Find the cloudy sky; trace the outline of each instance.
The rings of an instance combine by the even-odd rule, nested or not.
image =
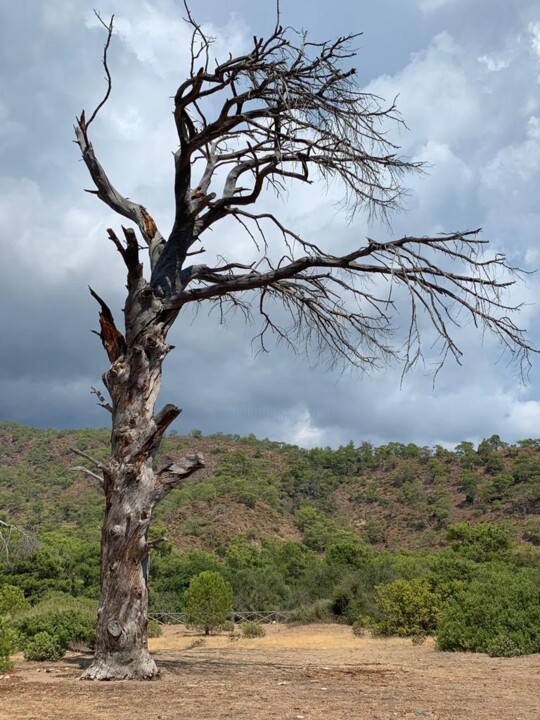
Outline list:
[[[98,339],[88,331],[97,326],[96,308],[86,289],[89,284],[108,300],[118,316],[124,283],[120,259],[106,239],[105,227],[120,227],[120,220],[83,189],[91,185],[72,141],[74,117],[82,108],[91,109],[104,91],[100,61],[103,33],[94,20],[92,8],[118,17],[110,61],[114,84],[112,98],[92,128],[95,148],[113,181],[124,194],[146,205],[164,232],[172,218],[172,151],[176,146],[170,99],[186,73],[187,37],[179,1],[172,0],[47,0],[1,3],[0,154],[0,418],[46,427],[104,426],[109,419],[89,392],[107,366]],[[410,179],[406,211],[391,218],[393,234],[426,234],[481,226],[496,251],[505,251],[512,263],[534,271],[540,264],[540,7],[536,0],[332,0],[281,0],[283,23],[305,28],[318,40],[362,30],[356,66],[363,88],[390,99],[399,94],[398,106],[410,130],[398,136],[404,156],[429,162],[429,173]],[[171,337],[176,349],[166,360],[162,402],[173,402],[184,408],[175,429],[250,434],[310,446],[366,440],[454,444],[464,439],[478,440],[496,433],[508,440],[540,436],[540,359],[534,360],[528,384],[522,385],[490,339],[482,343],[469,326],[457,335],[465,356],[461,368],[449,361],[433,386],[429,367],[418,367],[401,382],[398,365],[371,376],[328,370],[279,346],[266,355],[256,355],[250,342],[258,327],[245,327],[238,318],[221,327],[216,316],[180,317]],[[304,237],[321,243],[330,236],[351,249],[366,237],[388,237],[388,229],[370,225],[361,217],[348,226],[326,194],[292,189],[282,207],[265,198]],[[198,19],[216,39],[217,55],[246,50],[254,34],[263,35],[273,27],[275,0],[208,0],[192,6]],[[518,321],[540,347],[540,280],[533,275],[513,293],[513,301],[527,303]],[[241,238],[227,237],[227,243],[242,243]]]

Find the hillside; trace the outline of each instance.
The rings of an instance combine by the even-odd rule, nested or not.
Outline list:
[[[540,544],[540,440],[525,440],[509,446],[496,435],[476,447],[464,441],[452,453],[439,446],[434,449],[396,443],[375,447],[366,442],[339,448],[306,450],[282,443],[218,434],[207,438],[194,431],[191,436],[166,438],[160,459],[164,463],[193,450],[205,453],[207,466],[204,472],[168,497],[157,510],[156,521],[177,550],[204,549],[222,553],[238,535],[258,544],[263,538],[300,541],[319,553],[335,540],[356,535],[377,548],[391,550],[432,548],[442,545],[446,526],[459,521],[505,523],[517,541]],[[69,451],[73,446],[103,460],[107,457],[108,430],[39,430],[13,423],[0,423],[0,519],[38,533],[59,530],[90,540],[98,540],[103,504],[95,481],[70,467],[86,463]]]

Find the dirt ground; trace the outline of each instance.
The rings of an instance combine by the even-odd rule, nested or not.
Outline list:
[[[226,635],[205,639],[180,627],[168,627],[164,636],[150,642],[162,672],[161,680],[150,682],[87,683],[78,681],[79,669],[89,662],[89,655],[72,653],[58,663],[29,663],[17,658],[14,671],[0,675],[0,720],[270,720],[275,718],[297,720],[389,720],[409,718],[448,720],[538,720],[540,716],[540,655],[508,659],[469,654],[437,652],[432,641],[413,646],[409,640],[393,639],[354,638],[349,627],[330,625],[298,627],[268,625],[266,638],[232,640]]]

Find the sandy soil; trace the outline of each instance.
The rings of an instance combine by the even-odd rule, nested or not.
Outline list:
[[[476,655],[437,652],[431,640],[417,647],[407,640],[391,639],[353,638],[350,628],[334,625],[295,627],[268,625],[266,638],[252,640],[230,640],[227,635],[204,639],[180,627],[169,627],[164,637],[150,641],[163,676],[156,682],[87,683],[77,680],[81,667],[90,661],[88,655],[72,653],[58,663],[27,663],[17,658],[15,670],[0,676],[0,720],[226,720],[270,720],[274,718],[298,720],[390,720],[408,718],[451,720],[538,720],[540,716],[540,655],[507,659]]]

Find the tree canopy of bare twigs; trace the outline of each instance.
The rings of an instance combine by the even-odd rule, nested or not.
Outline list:
[[[441,358],[461,355],[451,332],[467,319],[495,334],[525,364],[530,346],[511,315],[519,307],[506,303],[504,292],[512,283],[516,272],[501,255],[487,256],[478,230],[419,237],[403,237],[387,242],[360,239],[347,255],[335,256],[330,245],[322,249],[283,224],[276,215],[252,208],[269,187],[279,192],[289,183],[336,182],[342,187],[344,210],[352,215],[360,210],[384,217],[401,204],[403,174],[420,169],[419,164],[401,158],[387,136],[389,123],[403,123],[395,106],[358,87],[354,68],[349,66],[354,57],[355,34],[320,43],[311,41],[306,33],[277,25],[267,39],[255,37],[251,48],[243,55],[212,62],[212,41],[186,8],[192,32],[190,76],[178,87],[174,97],[174,116],[180,145],[175,153],[175,221],[165,239],[146,209],[122,196],[111,184],[89,141],[88,128],[112,90],[106,53],[114,30],[110,21],[104,57],[108,86],[105,98],[87,121],[82,113],[76,129],[77,139],[100,199],[137,225],[148,247],[151,263],[150,287],[165,311],[176,311],[190,303],[209,302],[259,308],[263,323],[261,340],[269,329],[284,339],[291,337],[290,329],[280,328],[271,317],[272,299],[281,302],[291,314],[296,333],[316,340],[334,358],[364,366],[377,365],[381,359],[403,351],[392,346],[393,302],[390,293],[371,294],[368,280],[380,277],[407,290],[411,315],[404,357],[408,368],[420,357],[419,313],[427,314],[440,339]],[[227,216],[235,219],[260,250],[260,260],[250,265],[223,261],[215,266],[191,262],[191,255],[204,252],[198,241]],[[283,240],[282,258],[273,262],[267,243],[268,230],[278,230]],[[117,244],[125,260],[130,264],[126,249]]]

